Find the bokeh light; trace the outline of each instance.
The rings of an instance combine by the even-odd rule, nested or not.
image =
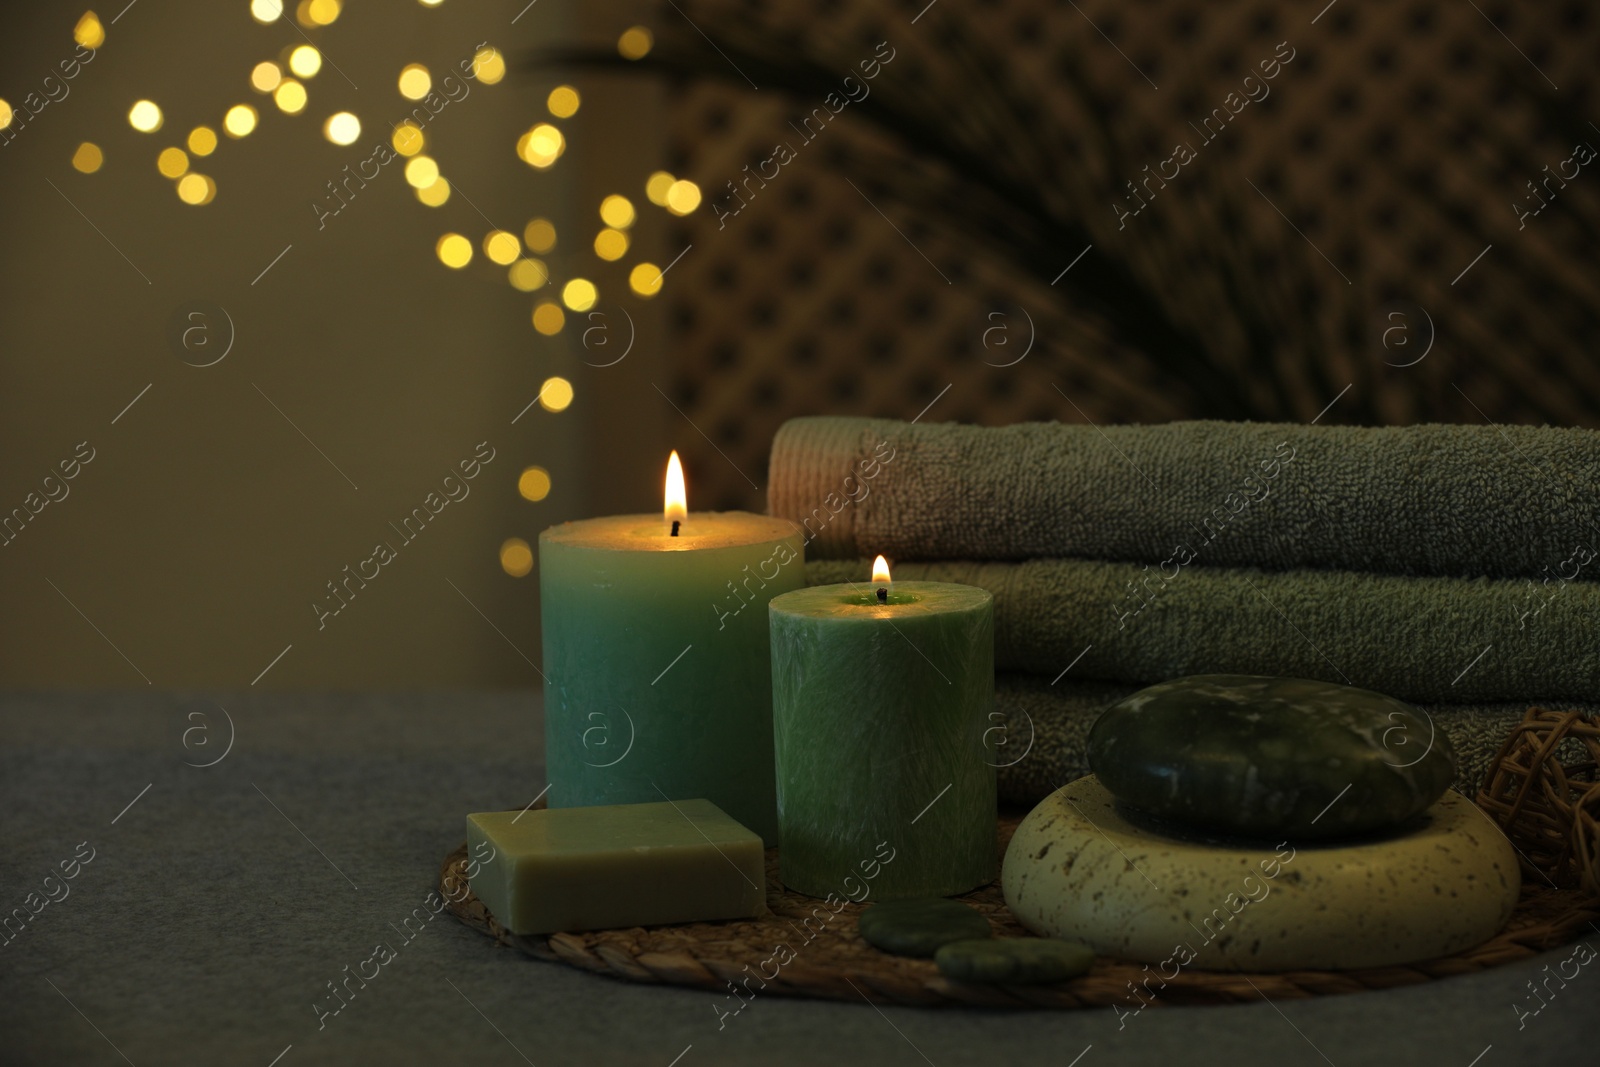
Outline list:
[[[568,281],[562,288],[562,302],[571,310],[579,312],[586,311],[593,307],[598,298],[597,288],[592,282],[580,277]]]
[[[11,124],[14,117],[14,113],[13,109],[9,103],[3,99],[0,99],[0,129],[8,128]]]
[[[419,201],[429,207],[439,207],[446,203],[450,196],[451,189],[448,180],[441,176],[425,188],[416,189],[415,193]]]
[[[666,198],[666,208],[678,216],[688,215],[696,209],[701,202],[701,191],[694,182],[684,179],[680,179],[672,183],[668,190]]]
[[[313,26],[324,26],[332,24],[340,15],[342,8],[341,0],[303,0],[297,9],[297,16],[302,23]]]
[[[642,26],[633,26],[623,32],[618,39],[617,46],[619,54],[624,58],[637,61],[647,55],[653,44],[653,37],[650,31]]]
[[[72,166],[82,173],[89,174],[97,172],[103,164],[103,153],[98,146],[90,142],[84,142],[79,145],[72,158]]]
[[[530,165],[538,169],[548,168],[565,152],[565,137],[558,128],[547,123],[540,123],[533,127],[518,140],[517,149],[519,156]]]
[[[640,262],[633,267],[629,276],[629,286],[634,293],[645,298],[653,296],[660,291],[663,283],[663,274],[659,267],[647,262]]]
[[[439,178],[440,174],[437,163],[430,157],[425,155],[417,155],[408,161],[405,168],[405,176],[408,183],[415,188],[422,189],[429,187]]]
[[[620,230],[609,228],[601,230],[594,239],[593,245],[596,255],[603,260],[612,261],[620,259],[628,251],[629,243],[627,235]]]
[[[566,409],[572,402],[574,395],[573,387],[567,379],[557,376],[552,376],[543,383],[538,399],[541,406],[551,412],[560,412]]]
[[[636,213],[631,201],[621,195],[613,194],[602,199],[599,210],[600,216],[607,226],[617,229],[626,229],[632,225],[636,217]]]
[[[528,223],[524,231],[524,242],[531,251],[541,254],[549,253],[557,244],[557,234],[555,226],[549,220],[542,218],[535,218]]]
[[[177,183],[176,190],[179,197],[183,202],[193,205],[202,205],[210,203],[215,198],[216,186],[212,179],[202,174],[192,172],[183,176]]]
[[[74,28],[74,39],[76,43],[91,50],[96,49],[105,41],[106,34],[103,26],[93,10],[84,13]]]
[[[392,143],[396,152],[402,156],[409,157],[414,156],[425,147],[425,138],[421,130],[414,122],[404,121],[395,127],[392,137]]]
[[[488,232],[483,241],[483,250],[488,259],[499,265],[507,266],[516,261],[521,252],[521,246],[516,236],[506,231],[495,230]]]
[[[420,100],[429,94],[431,87],[431,74],[423,64],[411,64],[402,69],[398,78],[398,86],[400,94],[410,100]]]
[[[131,126],[136,130],[147,133],[156,131],[161,127],[163,120],[162,112],[154,102],[147,100],[139,100],[129,109],[128,118]]]
[[[667,203],[667,196],[671,187],[677,180],[675,176],[665,171],[656,171],[650,175],[646,182],[645,187],[647,199],[654,205],[665,207]]]
[[[338,145],[350,145],[359,138],[361,130],[360,120],[353,113],[342,111],[330,116],[324,124],[324,135],[331,142]]]
[[[471,241],[461,234],[447,233],[440,238],[436,245],[436,252],[440,260],[444,265],[453,269],[463,268],[470,262],[473,255],[473,247]]]
[[[261,93],[271,93],[282,82],[282,70],[274,61],[262,61],[251,70],[250,81],[252,88]]]
[[[499,553],[500,563],[505,573],[513,577],[524,577],[532,571],[534,560],[532,550],[525,540],[513,537],[507,539],[502,543]]]
[[[294,79],[290,78],[284,80],[277,88],[274,93],[274,101],[280,110],[288,114],[297,114],[304,110],[308,97],[305,87]]]
[[[560,332],[564,324],[565,315],[558,304],[548,302],[537,305],[534,309],[532,315],[532,322],[535,329],[540,333],[546,336],[552,336]]]
[[[255,129],[257,122],[257,111],[249,105],[240,104],[232,107],[226,112],[223,124],[225,132],[233,138],[242,138],[248,135]]]
[[[168,147],[159,154],[157,164],[159,172],[164,176],[170,179],[176,179],[184,175],[189,170],[189,162],[187,154],[181,149],[174,147]]]
[[[322,63],[321,53],[315,48],[309,45],[300,45],[293,49],[288,60],[289,69],[296,75],[303,78],[310,78],[315,76],[320,70]]]
[[[530,466],[523,470],[518,480],[518,492],[525,500],[536,502],[545,499],[549,494],[551,487],[551,479],[544,467]]]
[[[508,271],[508,279],[511,285],[520,291],[527,292],[536,291],[548,282],[548,268],[542,261],[535,259],[521,259],[511,265]]]
[[[187,146],[190,153],[197,156],[208,156],[216,149],[218,142],[216,133],[207,126],[200,126],[191,131],[187,139]]]
[[[506,72],[506,66],[503,58],[496,48],[487,47],[478,50],[474,55],[473,66],[477,79],[485,84],[495,84],[502,80]]]
[[[547,107],[552,115],[559,118],[568,118],[574,115],[579,109],[581,102],[580,96],[576,89],[569,85],[562,85],[552,90],[547,97]]]
[[[263,24],[269,24],[280,18],[283,12],[283,5],[282,0],[251,0],[251,14],[254,19]]]

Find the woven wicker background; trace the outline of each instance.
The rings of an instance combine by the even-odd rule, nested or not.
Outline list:
[[[1385,5],[1176,0],[1060,5],[1039,0],[976,0],[945,16],[936,9],[912,24],[927,2],[773,2],[759,6],[779,33],[837,41],[846,54],[866,56],[885,38],[897,47],[896,74],[920,72],[952,20],[980,35],[1038,89],[1041,114],[1069,108],[1068,75],[1085,76],[1110,123],[1153,164],[1179,139],[1201,144],[1189,130],[1284,40],[1297,52],[1262,103],[1250,105],[1123,236],[1137,242],[1148,227],[1182,227],[1216,188],[1233,196],[1258,276],[1302,275],[1318,299],[1334,378],[1369,382],[1324,421],[1524,421],[1600,426],[1600,375],[1585,351],[1600,316],[1600,287],[1586,270],[1600,225],[1600,176],[1582,172],[1521,232],[1511,205],[1584,137],[1597,147],[1594,56],[1600,53],[1600,14],[1583,2],[1530,6],[1423,1]],[[836,172],[846,154],[876,154],[886,167],[912,165],[895,145],[846,114],[723,230],[710,209],[681,220],[669,243],[694,245],[667,291],[675,402],[712,440],[684,436],[694,482],[709,506],[761,508],[764,468],[773,433],[785,418],[814,412],[912,417],[948,386],[927,418],[997,424],[1033,419],[1149,422],[1208,414],[1202,403],[1159,377],[1138,353],[1117,350],[1083,330],[1049,286],[967,246],[934,220],[868,201]],[[787,123],[815,103],[698,80],[671,89],[668,167],[699,182],[709,200],[791,134]],[[1423,310],[1438,335],[1428,359],[1404,368],[1427,338],[1414,311],[1415,347],[1397,354],[1377,342],[1396,299]],[[1198,277],[1177,298],[1210,336],[1231,337],[1239,328]],[[1280,404],[1275,417],[1310,419],[1333,397],[1305,393]],[[714,23],[729,0],[680,4],[695,22]],[[1062,249],[1062,268],[1082,249]],[[1074,269],[1093,270],[1093,251]]]

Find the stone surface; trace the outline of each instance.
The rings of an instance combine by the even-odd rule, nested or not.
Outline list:
[[[1105,787],[1092,775],[1063,787],[1031,812],[1017,829],[1003,861],[1002,885],[1007,904],[1023,926],[1041,935],[1082,940],[1100,953],[1151,963],[1170,980],[1179,968],[1270,971],[1390,966],[1451,954],[1484,941],[1498,932],[1515,906],[1521,882],[1512,845],[1476,806],[1452,790],[1426,813],[1415,828],[1387,839],[1348,843],[1286,841],[1275,846],[1210,844],[1161,835],[1128,822]]]
[[[1455,779],[1456,755],[1447,735],[1424,714],[1399,701],[1371,691],[1316,681],[1241,675],[1203,675],[1173,680],[1143,689],[1108,709],[1091,729],[1087,756],[1092,770],[1118,799],[1152,815],[1216,833],[1297,841],[1353,835],[1397,826],[1431,806]]]
[[[899,955],[929,958],[943,945],[955,941],[988,938],[991,933],[988,921],[983,915],[960,902],[943,898],[923,898],[875,904],[863,912],[858,921],[860,934],[867,942],[883,951]]]
[[[1085,944],[1048,938],[1032,939],[1008,938],[955,941],[941,947],[935,955],[936,964],[946,977],[960,981],[990,984],[1043,984],[1063,981],[1088,972],[1094,957],[1094,951]]]

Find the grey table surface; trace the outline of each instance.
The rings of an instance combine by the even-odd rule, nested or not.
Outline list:
[[[1536,1015],[1528,986],[1571,950],[1488,972],[1391,991],[1221,1007],[1158,1007],[1121,1020],[1112,1011],[1036,1012],[903,1008],[759,997],[738,1015],[719,1023],[720,994],[623,983],[502,950],[445,914],[403,936],[403,920],[425,902],[443,855],[462,840],[465,813],[524,805],[543,787],[539,701],[536,693],[241,695],[144,692],[128,694],[14,694],[0,698],[0,901],[9,913],[86,841],[94,856],[0,951],[0,1064],[311,1064],[359,1063],[610,1064],[691,1067],[713,1064],[1055,1064],[1406,1064],[1494,1067],[1506,1063],[1593,1062],[1600,967],[1585,968]],[[338,1014],[320,1019],[313,1005],[385,940],[396,954]]]

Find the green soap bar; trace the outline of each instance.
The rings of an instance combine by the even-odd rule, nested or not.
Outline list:
[[[1146,813],[1205,831],[1270,839],[1318,839],[1357,834],[1396,826],[1428,809],[1444,794],[1456,773],[1456,753],[1442,728],[1403,702],[1368,690],[1311,680],[1232,675],[1202,675],[1173,680],[1143,689],[1110,708],[1096,721],[1089,735],[1088,762],[1095,775],[1117,799]]]
[[[475,895],[506,928],[517,934],[538,934],[753,917],[765,908],[765,865],[762,839],[709,801],[694,799],[652,803],[472,814],[467,817],[469,883]]]
[[[936,953],[935,961],[941,973],[949,978],[966,982],[990,984],[1045,984],[1063,981],[1085,973],[1090,969],[1094,956],[1093,949],[1080,943],[1045,938],[958,940],[942,946]]]
[[[858,919],[859,930],[864,940],[883,951],[904,956],[932,958],[941,946],[950,942],[990,937],[989,922],[982,914],[959,902],[943,898],[924,898],[881,903],[868,908]]]

